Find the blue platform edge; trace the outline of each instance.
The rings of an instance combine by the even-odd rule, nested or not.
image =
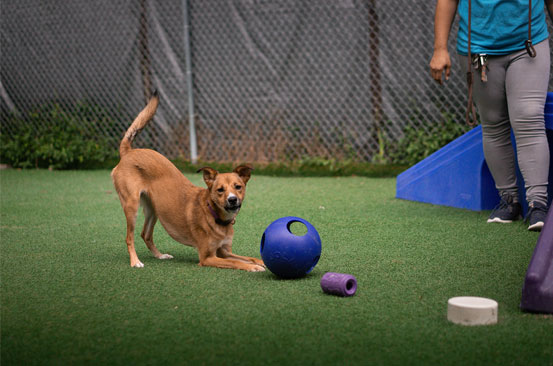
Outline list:
[[[492,177],[484,159],[482,144],[482,131],[480,125],[445,146],[428,157],[397,176],[396,185],[396,198],[478,211],[493,209],[499,202],[499,196]],[[546,130],[550,151],[553,152],[553,92],[548,92],[544,112]],[[519,192],[524,214],[528,211],[525,196],[524,182],[519,170],[518,177]],[[553,194],[553,160],[549,170],[549,185],[548,189],[550,202]]]
[[[396,198],[479,211],[494,208],[499,200],[491,174],[485,162],[482,147],[482,138],[481,127],[478,126],[450,143],[415,165],[397,176],[396,187]]]

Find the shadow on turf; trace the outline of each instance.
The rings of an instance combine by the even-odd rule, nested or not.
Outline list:
[[[152,256],[148,253],[145,253],[140,256],[141,261],[147,266],[160,266],[165,265],[173,267],[176,266],[198,268],[198,259],[195,253],[188,255],[185,253],[174,253],[167,251],[175,257],[169,260],[160,260]],[[304,281],[316,279],[320,280],[323,274],[320,270],[315,269],[310,273],[302,277],[296,278],[282,278],[277,276],[268,269],[264,272],[256,273],[248,273],[253,276],[258,276],[259,279],[279,282],[283,282],[287,281],[294,282]],[[212,268],[212,270],[225,271],[229,271],[228,269]],[[125,263],[128,264],[128,258],[125,257]],[[240,273],[247,273],[242,271],[232,270]]]
[[[265,279],[279,282],[282,281],[289,281],[294,282],[298,281],[311,280],[313,279],[322,277],[322,275],[318,272],[320,271],[314,271],[302,277],[296,278],[283,278],[279,277],[267,269],[267,270],[260,275],[261,276]]]

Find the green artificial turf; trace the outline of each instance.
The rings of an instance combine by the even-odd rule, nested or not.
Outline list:
[[[262,365],[553,365],[553,316],[520,312],[521,285],[539,234],[528,232],[521,221],[510,225],[486,224],[487,211],[480,213],[394,199],[396,179],[351,177],[333,178],[279,178],[254,175],[248,186],[247,198],[235,226],[234,252],[259,257],[259,242],[266,225],[278,218],[290,215],[304,217],[318,229],[323,243],[321,260],[309,276],[296,280],[280,280],[269,272],[258,273],[198,267],[196,250],[174,242],[158,224],[154,237],[160,250],[174,255],[174,260],[161,261],[152,257],[137,233],[137,252],[145,267],[141,269],[130,268],[124,237],[125,219],[107,171],[67,172],[5,170],[1,172],[1,361],[3,365],[51,364]],[[499,302],[499,321],[497,325],[470,327],[455,325],[446,321],[447,298],[464,295],[489,297]],[[322,293],[319,280],[326,271],[349,273],[358,277],[358,291],[354,297],[342,298]],[[200,175],[187,174],[195,184],[202,184]]]

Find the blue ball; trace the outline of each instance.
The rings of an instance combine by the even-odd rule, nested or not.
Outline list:
[[[270,224],[263,233],[260,248],[261,257],[269,270],[276,275],[283,278],[297,278],[302,277],[311,272],[319,260],[321,253],[321,239],[316,229],[307,221],[298,217],[289,216],[278,219]],[[299,222],[305,225],[308,232],[304,235],[296,235],[291,232],[290,227],[294,222]]]

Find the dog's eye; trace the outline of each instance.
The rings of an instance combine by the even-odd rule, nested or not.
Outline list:
[[[217,192],[222,193],[225,191],[224,187],[220,187],[222,188],[218,188],[217,191]]]
[[[241,190],[242,188],[242,186],[240,185],[235,185],[235,189],[237,190]]]

